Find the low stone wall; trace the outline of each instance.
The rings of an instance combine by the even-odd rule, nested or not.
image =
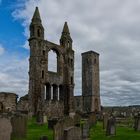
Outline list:
[[[64,107],[62,102],[54,101],[46,101],[44,106],[44,110],[43,108],[45,114],[46,114],[48,118],[56,118],[54,117],[59,118],[60,118],[64,116]]]

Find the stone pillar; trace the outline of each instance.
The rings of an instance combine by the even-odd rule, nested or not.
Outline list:
[[[53,86],[51,84],[51,100],[53,100]]]
[[[58,85],[58,92],[57,99],[59,102],[60,96],[60,87]]]
[[[11,140],[11,138],[12,126],[10,120],[6,118],[0,118],[0,140]]]
[[[47,93],[46,88],[47,88],[45,84],[44,86],[44,98],[46,101],[47,97]]]

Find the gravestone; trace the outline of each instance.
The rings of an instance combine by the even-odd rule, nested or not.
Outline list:
[[[48,122],[48,128],[50,129],[54,129],[54,127],[57,123],[58,122],[58,118],[51,118],[53,119],[49,119]]]
[[[134,130],[136,131],[140,131],[140,112],[138,115],[134,117],[135,121],[134,122]]]
[[[107,123],[109,118],[109,114],[108,113],[104,113],[103,116],[103,129],[106,129],[107,127]]]
[[[27,117],[23,115],[15,115],[15,116],[11,118],[12,130],[12,137],[21,138],[25,138],[26,137],[27,125]]]
[[[81,121],[83,121],[83,122],[81,126],[82,130],[82,138],[86,139],[87,138],[89,137],[89,128],[90,130],[89,124],[87,119],[85,119]]]
[[[96,113],[91,113],[93,114],[90,114],[88,119],[89,127],[90,127],[96,124],[97,120]]]
[[[43,124],[43,115],[41,111],[38,111],[36,117],[36,122],[39,124]]]
[[[74,124],[74,125],[80,127],[81,116],[80,115],[76,113],[74,117],[73,116]]]
[[[71,126],[73,127],[69,127],[65,129],[64,130],[64,140],[81,140],[81,131],[80,127]]]
[[[108,136],[112,135],[116,135],[116,121],[115,117],[111,116],[107,122],[106,135]]]
[[[6,118],[0,118],[0,140],[11,140],[11,136],[12,128],[10,120]]]
[[[47,120],[47,116],[43,116],[43,123],[47,123],[48,121]]]
[[[40,140],[48,140],[48,137],[46,136],[42,136],[41,135]]]
[[[64,137],[64,129],[68,128],[69,127],[74,126],[74,120],[72,118],[68,117],[67,117],[63,119],[58,121],[58,122],[54,127],[54,140],[65,140]]]

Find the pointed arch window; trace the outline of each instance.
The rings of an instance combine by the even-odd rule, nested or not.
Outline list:
[[[50,52],[49,50],[48,57],[48,71],[55,72],[57,72],[57,64],[58,66],[57,61],[57,53],[55,51],[51,50]]]

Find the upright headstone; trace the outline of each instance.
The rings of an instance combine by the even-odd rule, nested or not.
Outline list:
[[[134,117],[135,121],[134,122],[134,130],[136,131],[140,131],[140,112],[138,115]]]
[[[69,127],[65,129],[64,130],[64,140],[81,140],[82,136],[81,138],[81,131],[80,127],[76,127],[72,126],[73,127]]]
[[[36,117],[36,122],[39,124],[43,124],[43,115],[41,111],[38,111]]]
[[[0,118],[0,140],[11,140],[11,136],[12,128],[10,120],[6,118]]]
[[[90,127],[96,124],[97,120],[96,113],[91,113],[93,114],[90,114],[88,119],[89,127]]]
[[[104,113],[103,116],[103,129],[106,129],[107,127],[107,123],[109,118],[109,114],[108,113]]]
[[[22,115],[15,115],[15,116],[11,118],[12,130],[12,136],[18,138],[22,138],[26,137],[27,127],[27,117]]]
[[[64,129],[68,128],[69,127],[74,126],[74,121],[71,117],[67,117],[63,119],[58,121],[58,122],[54,127],[54,140],[65,140],[64,137]]]
[[[48,121],[47,120],[47,116],[44,115],[43,118],[43,123],[47,123]]]
[[[57,123],[58,122],[58,118],[51,118],[53,119],[49,119],[48,122],[48,128],[50,129],[54,129],[54,127]]]
[[[74,124],[75,126],[79,126],[80,127],[81,116],[80,115],[76,113],[74,117],[73,116]]]
[[[108,136],[112,135],[116,135],[116,121],[115,117],[111,116],[108,121],[107,123],[106,134]]]
[[[48,140],[48,137],[46,136],[42,136],[41,135],[40,140]]]
[[[89,137],[89,128],[90,130],[89,124],[87,119],[84,119],[81,127],[82,127],[82,138],[85,139]]]

